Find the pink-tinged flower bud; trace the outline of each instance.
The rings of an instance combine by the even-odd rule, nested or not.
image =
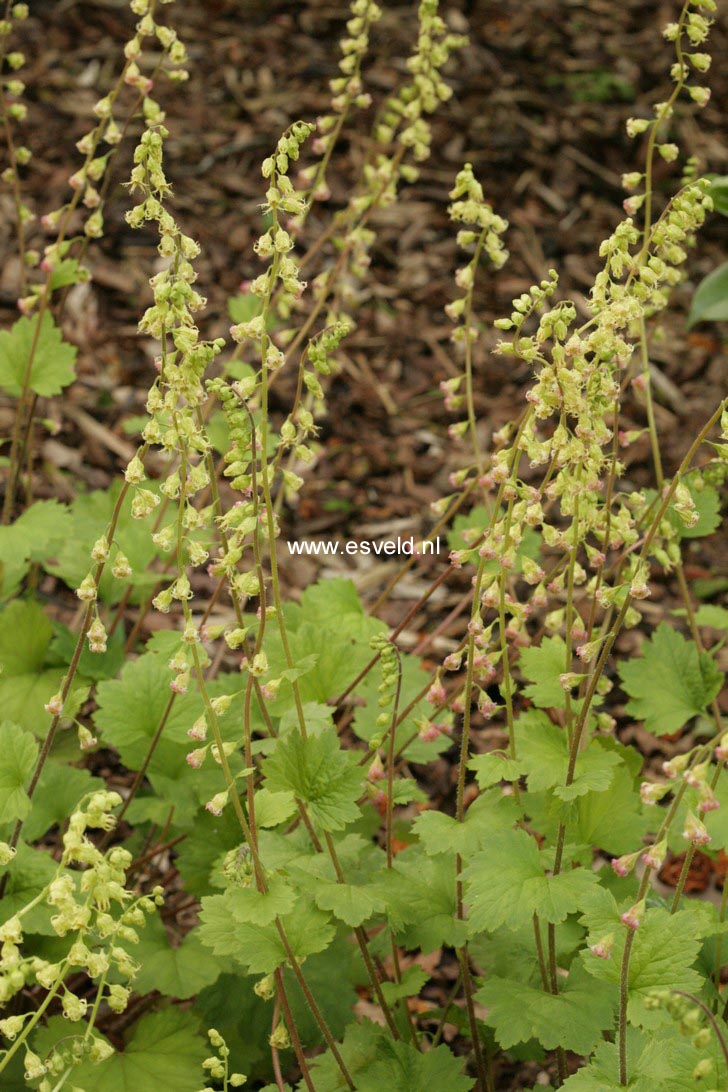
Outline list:
[[[601,959],[607,960],[611,958],[614,942],[614,934],[610,933],[603,937],[596,943],[589,948],[592,954]]]
[[[682,837],[694,846],[706,845],[712,840],[707,830],[702,822],[690,811],[686,817],[684,829],[682,833]]]
[[[57,693],[51,697],[47,703],[44,706],[45,711],[50,715],[55,717],[61,715],[63,708],[63,699],[61,694]]]
[[[632,906],[620,916],[620,920],[628,929],[637,929],[643,920],[646,908],[646,901],[643,899]]]
[[[486,683],[490,682],[495,675],[495,669],[489,657],[484,653],[480,653],[473,658],[473,666],[477,677],[479,681]]]
[[[28,296],[23,298],[19,298],[16,302],[17,307],[21,314],[27,317],[32,313],[37,303],[37,296]]]
[[[80,749],[85,751],[95,746],[98,742],[97,737],[93,736],[89,729],[83,726],[79,726],[78,731],[78,740]]]
[[[217,794],[205,804],[205,809],[215,816],[220,816],[227,801],[228,794],[226,790]]]
[[[437,680],[429,689],[426,696],[426,700],[433,705],[442,705],[446,700],[446,691],[444,686],[441,681]]]
[[[633,582],[630,588],[630,594],[632,598],[640,600],[648,598],[651,594],[648,584],[642,579],[638,579]]]
[[[648,805],[652,805],[658,802],[671,790],[669,786],[658,783],[643,782],[640,787],[640,796],[643,804]]]
[[[195,749],[186,755],[186,761],[188,765],[194,769],[200,768],[204,761],[206,755],[207,747]]]
[[[710,767],[710,761],[706,761],[686,770],[683,775],[684,780],[690,787],[698,789],[705,783]]]
[[[667,850],[667,840],[663,838],[660,842],[653,845],[643,854],[642,860],[646,867],[655,870],[659,870],[662,866],[664,862]]]
[[[674,779],[685,770],[690,761],[691,754],[686,754],[674,756],[671,760],[663,762],[662,767],[663,772],[669,779]]]
[[[194,740],[203,741],[207,738],[207,728],[205,715],[203,715],[194,722],[192,726],[187,732],[188,737]]]
[[[383,764],[379,755],[376,754],[367,772],[367,780],[373,783],[383,780],[385,776],[385,772]]]
[[[631,873],[640,855],[641,851],[637,851],[631,854],[622,856],[611,860],[611,866],[616,875],[621,877],[625,877]]]
[[[627,198],[623,202],[623,208],[627,216],[634,216],[641,207],[645,199],[644,195],[637,195]]]
[[[482,716],[483,716],[487,719],[491,718],[497,710],[497,705],[484,690],[478,698],[477,707]]]
[[[728,761],[728,732],[722,736],[722,737],[715,751],[715,756],[717,760],[723,762]]]
[[[185,694],[188,689],[190,679],[190,675],[189,671],[184,671],[174,677],[170,682],[170,689],[177,694]]]
[[[593,660],[599,649],[601,643],[598,639],[594,641],[577,646],[576,651],[577,656],[583,663],[589,663]]]
[[[699,801],[696,809],[703,814],[716,809],[720,808],[720,802],[716,797],[711,786],[705,782],[700,786],[699,793]]]
[[[440,732],[438,725],[425,721],[419,731],[418,735],[420,740],[424,742],[433,742],[439,738]]]

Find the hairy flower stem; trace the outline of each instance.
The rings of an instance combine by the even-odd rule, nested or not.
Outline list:
[[[274,973],[277,995],[284,1013],[284,1016],[299,1067],[306,1085],[308,1092],[316,1092],[302,1047],[294,1019],[291,1011],[286,992],[281,968],[279,966]]]
[[[628,929],[620,970],[620,995],[617,1038],[619,1078],[620,1085],[627,1086],[628,1080],[627,1049],[627,1018],[630,956],[636,933],[636,929]]]
[[[489,1092],[492,1088],[492,1081],[489,1081],[488,1074],[483,1056],[474,1005],[474,991],[467,949],[466,945],[457,951],[458,959],[460,966],[470,1034],[474,1053],[480,1088]]]
[[[688,848],[685,854],[679,878],[676,887],[670,912],[673,914],[677,911],[686,883],[690,870],[695,852],[695,846],[691,844]]]
[[[685,0],[679,17],[677,35],[675,42],[676,59],[680,69],[680,74],[667,101],[664,103],[651,126],[647,145],[645,161],[645,192],[643,234],[643,245],[635,263],[637,268],[643,264],[649,247],[652,217],[653,194],[652,189],[655,149],[659,131],[663,122],[671,116],[673,106],[683,89],[686,81],[683,72],[684,59],[682,47],[682,38],[692,0]]]
[[[401,1038],[398,1028],[392,1014],[391,1009],[386,1000],[381,989],[381,978],[376,969],[369,952],[367,935],[363,927],[359,925],[354,930],[370,980],[379,1004],[384,1014],[387,1025],[393,1036],[397,1039]],[[329,832],[325,832],[324,838],[334,867],[338,882],[345,883],[345,877],[337,854],[332,836]]]
[[[552,992],[547,970],[542,939],[540,921],[537,913],[534,911],[533,920],[533,925],[534,937],[540,974],[543,988],[545,992]]]
[[[718,933],[716,940],[716,948],[714,982],[716,993],[719,993],[721,982],[722,958],[722,949],[723,933]],[[728,883],[726,883],[724,878],[719,914],[719,921],[722,925],[726,918],[726,911],[728,907]]]
[[[481,446],[478,438],[473,385],[473,358],[472,351],[473,339],[470,334],[473,312],[474,282],[474,275],[466,293],[466,300],[464,318],[465,340],[465,385],[468,426],[478,477],[482,477],[484,473],[485,463]],[[492,229],[490,224],[480,232],[477,240],[473,257],[470,263],[475,274],[486,241],[486,237]]]
[[[396,731],[402,685],[402,665],[401,658],[398,648],[392,642],[391,646],[394,653],[397,665],[397,680],[391,719],[388,734],[387,765],[387,790],[385,836],[387,869],[392,870],[394,859],[393,836],[394,797],[395,749]]]

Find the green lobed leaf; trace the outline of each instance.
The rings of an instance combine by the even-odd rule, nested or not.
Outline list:
[[[420,847],[413,846],[397,855],[392,870],[387,870],[373,887],[385,904],[385,912],[392,929],[405,946],[411,948],[419,947],[425,952],[434,950],[443,945],[461,947],[467,936],[467,924],[457,918],[457,901],[453,861],[445,857],[427,857]]]
[[[316,736],[310,736],[305,740],[296,732],[278,740],[275,751],[263,764],[267,786],[274,791],[290,791],[307,805],[312,819],[321,829],[329,831],[342,829],[359,818],[359,808],[356,802],[362,790],[363,773],[352,753],[341,750],[336,733],[327,732]]]
[[[134,991],[140,994],[157,991],[169,997],[179,1000],[191,998],[203,989],[212,985],[219,978],[223,965],[213,958],[203,945],[196,931],[188,935],[177,946],[173,946],[162,921],[157,915],[151,915],[147,920],[143,929],[139,931],[139,943],[134,947],[133,955],[140,968],[134,979]]]
[[[73,1086],[83,1087],[84,1092],[161,1092],[168,1089],[177,1092],[198,1092],[202,1082],[201,1064],[210,1051],[201,1036],[197,1020],[193,1015],[178,1008],[168,1008],[161,1011],[145,1014],[136,1022],[123,1049],[97,1065],[86,1063],[73,1072]]]
[[[469,922],[472,932],[495,929],[503,925],[516,929],[531,921],[535,912],[545,922],[557,924],[580,908],[583,900],[597,880],[595,874],[584,869],[565,871],[556,876],[546,876],[536,840],[523,830],[503,832],[475,856],[463,873],[467,886],[466,901],[470,905]]]
[[[323,581],[306,589],[299,604],[287,603],[284,610],[290,648],[295,666],[307,662],[306,672],[299,675],[298,686],[302,702],[324,704],[344,690],[371,659],[372,654],[369,642],[371,636],[386,630],[385,624],[365,614],[352,581],[337,578]],[[288,672],[288,660],[277,629],[269,628],[264,646],[269,660],[271,676],[285,678]],[[277,699],[268,704],[273,715],[282,715],[292,705],[292,690],[288,679],[280,688]]]
[[[293,793],[288,791],[274,792],[264,786],[255,792],[254,798],[255,818],[257,827],[267,828],[274,827],[288,820],[296,813],[297,809]]]
[[[22,317],[15,322],[10,331],[0,331],[0,387],[16,399],[23,391],[25,373],[34,343],[35,347],[29,380],[29,389],[41,397],[51,397],[58,394],[75,379],[74,365],[78,349],[64,341],[48,310],[43,315],[37,340],[38,316]]]
[[[0,877],[7,876],[3,897],[0,901],[0,920],[5,921],[32,902],[56,874],[57,865],[50,855],[42,850],[29,847],[22,839],[17,848],[16,857],[4,868],[0,868]],[[57,935],[50,924],[51,909],[42,902],[23,916],[23,926],[26,931],[51,936]]]
[[[38,752],[37,742],[31,734],[10,721],[3,721],[0,725],[0,824],[26,818],[30,810],[31,801],[25,790],[26,784],[34,768]]]
[[[107,651],[103,653],[92,653],[88,646],[88,642],[84,642],[84,647],[78,662],[78,672],[83,678],[96,682],[100,680],[116,678],[125,664],[125,634],[123,628],[119,627],[108,636]],[[49,651],[51,656],[56,658],[65,665],[71,662],[76,647],[76,635],[65,626],[56,623],[54,636],[51,642]]]
[[[645,997],[656,988],[680,989],[694,992],[701,990],[701,978],[693,967],[699,954],[706,923],[689,909],[671,914],[668,910],[649,906],[639,927],[635,932],[629,970],[629,1015],[632,1022],[643,1023],[651,1019],[644,1006]],[[607,935],[614,933],[614,946],[610,960],[600,959],[587,950],[580,954],[587,971],[597,979],[617,985],[620,980],[621,963],[627,931],[620,921],[620,914],[628,907],[628,902],[618,904],[613,895],[600,886],[586,898],[581,922],[589,929],[588,945],[593,945]]]
[[[543,989],[527,985],[519,981],[493,976],[476,992],[476,999],[490,1010],[485,1021],[493,1027],[501,1047],[506,1050],[519,1042],[537,1039],[548,1051],[560,1047],[584,1055],[589,1053],[601,1039],[603,1032],[612,1029],[618,994],[616,989],[595,990],[589,976],[577,965],[558,995],[547,994]]]
[[[494,789],[483,793],[467,808],[462,823],[440,811],[428,810],[421,813],[413,824],[412,830],[418,837],[428,856],[459,854],[466,861],[492,839],[499,836],[501,832],[511,829],[519,817],[519,810],[514,798]]]
[[[7,599],[17,591],[32,562],[42,562],[52,555],[71,534],[71,520],[68,508],[54,500],[36,501],[24,511],[12,525],[0,527],[0,598]]]
[[[35,841],[55,825],[62,826],[74,810],[83,796],[92,791],[105,789],[105,783],[100,778],[92,777],[88,770],[74,767],[50,758],[44,765],[32,803],[32,808],[24,824],[24,837],[29,841]]]
[[[728,631],[728,609],[719,605],[705,604],[701,604],[695,613],[695,620],[698,626],[711,628],[723,631]]]
[[[357,927],[383,909],[383,901],[364,886],[342,883],[330,882],[317,884],[314,897],[317,905],[320,909],[331,912],[334,917],[353,928]]]
[[[89,555],[94,544],[106,531],[120,493],[121,483],[115,482],[111,488],[77,496],[70,507],[74,534],[65,540],[52,561],[46,564],[48,571],[61,578],[70,587],[77,588],[89,570]],[[114,539],[116,546],[128,557],[133,575],[127,580],[114,577],[111,564],[106,566],[99,587],[99,597],[104,603],[117,604],[126,593],[128,584],[133,585],[130,602],[139,603],[156,583],[158,576],[151,567],[159,552],[152,541],[147,521],[133,519],[131,515],[133,491],[129,491],[121,505]],[[145,487],[153,490],[156,486],[150,481]],[[113,564],[116,550],[112,550],[111,559]]]
[[[527,775],[529,790],[535,792],[551,789],[558,798],[567,802],[592,791],[602,792],[609,788],[615,778],[615,771],[622,763],[622,757],[613,750],[603,747],[600,740],[594,739],[578,755],[571,784],[565,784],[569,760],[568,738],[564,730],[551,722],[546,714],[537,710],[528,710],[520,715],[515,722],[516,745],[520,764]]]
[[[628,713],[643,721],[646,730],[656,735],[672,734],[680,729],[693,717],[701,715],[720,689],[723,676],[710,655],[699,651],[693,641],[687,640],[667,623],[660,623],[652,638],[644,643],[642,657],[623,662],[619,668],[622,685],[631,698],[626,707]]]
[[[297,892],[284,880],[275,874],[269,877],[266,892],[260,892],[255,887],[229,888],[223,897],[228,901],[229,911],[234,919],[241,924],[268,925],[278,917],[288,914],[292,911],[297,900]]]
[[[114,747],[129,768],[138,769],[145,758],[151,741],[157,731],[171,696],[169,685],[171,674],[165,660],[155,653],[145,653],[136,660],[127,662],[119,679],[102,681],[97,688],[97,709],[93,719],[105,745]],[[202,703],[197,694],[175,695],[163,732],[149,766],[150,773],[170,774],[185,765],[185,752],[192,748],[186,732],[202,711]]]
[[[231,903],[227,893],[202,899],[199,933],[202,943],[218,957],[231,957],[251,974],[270,974],[288,960],[288,954],[275,923],[260,925],[237,922],[231,912]],[[298,906],[290,916],[283,917],[281,921],[294,956],[300,960],[325,949],[333,940],[335,930],[327,915],[311,906]]]
[[[597,847],[609,853],[618,855],[633,850],[640,842],[650,825],[650,816],[642,806],[634,785],[634,776],[626,767],[617,767],[608,792],[589,792],[575,801],[575,835],[581,843]]]
[[[515,782],[519,780],[526,772],[522,763],[518,760],[513,760],[501,752],[488,752],[476,756],[468,761],[468,768],[475,773],[477,783],[480,789],[484,790],[503,781]]]
[[[63,672],[57,667],[49,667],[46,661],[53,630],[51,623],[38,603],[33,601],[16,600],[7,605],[0,613],[0,705],[4,716],[41,737],[49,724],[49,717],[43,706],[59,688]]]
[[[521,671],[528,683],[523,692],[536,706],[543,708],[566,709],[566,696],[558,677],[565,672],[566,652],[566,644],[560,636],[545,637],[541,643],[521,650],[520,657]]]
[[[466,1092],[473,1087],[473,1080],[462,1073],[463,1063],[444,1045],[422,1054],[409,1043],[393,1041],[381,1027],[367,1021],[348,1025],[339,1051],[354,1082],[356,1092],[382,1092],[383,1088],[399,1092]],[[333,1057],[328,1052],[311,1064],[313,1082],[317,1092],[342,1092],[348,1087]]]

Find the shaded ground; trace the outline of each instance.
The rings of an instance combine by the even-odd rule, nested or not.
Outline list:
[[[484,323],[509,309],[510,299],[553,265],[562,272],[562,290],[580,300],[599,266],[597,246],[619,217],[621,171],[638,165],[640,148],[623,135],[625,117],[645,110],[665,87],[670,48],[658,34],[673,5],[661,3],[487,2],[446,5],[454,30],[468,29],[472,41],[448,76],[455,93],[435,122],[434,154],[396,208],[379,217],[372,278],[360,302],[359,331],[347,344],[344,370],[329,390],[330,417],[324,426],[327,454],[307,484],[294,520],[296,533],[346,533],[365,524],[410,516],[418,528],[427,502],[447,489],[446,476],[459,457],[444,432],[448,419],[437,385],[454,370],[444,305],[451,297],[457,257],[446,209],[452,178],[463,161],[471,160],[495,207],[512,222],[507,241],[513,258],[494,284],[485,277],[478,304]],[[257,268],[250,246],[259,229],[260,162],[282,129],[295,117],[314,118],[327,106],[327,80],[334,75],[345,4],[217,2],[169,8],[192,57],[190,83],[158,86],[171,130],[166,161],[184,228],[201,241],[200,284],[210,301],[205,323],[211,335],[226,329],[226,298]],[[97,85],[110,80],[131,21],[125,3],[107,0],[93,3],[38,3],[26,29],[31,110],[26,140],[38,155],[27,179],[42,211],[61,202],[72,161],[69,138],[84,132]],[[76,405],[118,430],[120,411],[139,411],[153,350],[133,336],[156,257],[153,239],[126,227],[124,194],[118,187],[109,206],[108,238],[92,250],[93,287],[73,294],[66,333],[80,344],[83,382],[70,395]],[[680,421],[700,418],[716,400],[726,360],[712,325],[686,337],[682,315],[676,314],[653,358],[666,379],[658,385],[659,421],[666,438],[668,464],[683,452]],[[377,99],[397,85],[416,29],[410,3],[394,3],[376,30],[367,81]],[[478,401],[486,436],[517,411],[528,370],[488,355],[489,334],[478,351]],[[712,72],[713,100],[695,127],[688,107],[677,118],[680,145],[717,174],[728,170],[728,148],[720,139],[725,76]],[[331,208],[342,202],[364,154],[371,116],[359,116],[333,163]],[[701,239],[688,283],[677,295],[684,305],[696,280],[719,261],[728,241],[723,221],[716,217]],[[103,484],[117,457],[103,448],[83,460],[90,485]],[[1,302],[10,307],[17,294],[17,266],[9,259],[0,280]],[[78,422],[65,416],[54,442],[78,451]],[[302,246],[316,238],[326,210],[314,209]],[[726,19],[713,32],[714,55],[726,55]],[[114,168],[117,183],[126,178],[131,143]]]

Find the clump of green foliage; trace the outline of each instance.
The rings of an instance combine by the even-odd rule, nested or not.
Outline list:
[[[466,256],[449,309],[460,375],[444,383],[453,443],[472,447],[472,458],[438,506],[432,534],[449,533],[452,553],[423,600],[457,567],[473,576],[464,638],[433,673],[397,643],[407,619],[393,631],[364,608],[349,580],[327,580],[286,601],[278,573],[279,512],[317,462],[317,432],[339,347],[357,322],[354,285],[366,274],[379,209],[394,202],[432,150],[428,118],[450,94],[442,69],[466,41],[449,33],[435,0],[423,0],[406,81],[379,110],[361,180],[314,246],[333,255],[308,290],[295,247],[313,201],[326,201],[334,146],[352,111],[370,106],[362,72],[379,5],[353,0],[330,112],[318,125],[294,121],[261,165],[266,223],[254,247],[266,268],[231,305],[231,341],[205,339],[195,317],[206,302],[196,287],[198,246],[175,217],[165,161],[166,118],[152,91],[159,78],[185,79],[186,49],[154,0],[131,0],[136,23],[117,83],[97,102],[67,203],[42,217],[51,239],[41,253],[30,247],[32,214],[22,199],[22,56],[8,45],[29,12],[15,3],[2,23],[2,105],[23,275],[20,319],[0,337],[0,386],[17,401],[17,422],[7,451],[0,622],[0,885],[1,1084],[13,1088],[194,1092],[239,1087],[466,1092],[495,1089],[504,1060],[539,1060],[554,1082],[576,1092],[725,1088],[728,1081],[726,997],[721,980],[726,909],[684,895],[695,849],[714,854],[728,846],[727,735],[717,700],[722,679],[715,658],[728,613],[716,605],[695,606],[682,563],[684,545],[717,530],[728,448],[728,409],[722,403],[696,429],[674,474],[665,473],[651,395],[650,334],[682,276],[692,242],[714,201],[691,162],[674,194],[658,199],[653,183],[654,158],[678,159],[668,128],[682,96],[704,106],[712,0],[687,0],[665,34],[675,49],[672,94],[627,129],[646,138],[645,169],[625,175],[625,215],[605,242],[585,317],[561,291],[555,270],[514,300],[512,313],[497,321],[498,351],[533,368],[522,414],[483,450],[475,412],[476,281],[483,264],[504,265],[506,221],[492,210],[469,164],[455,178],[450,213]],[[56,397],[74,381],[75,350],[60,333],[65,288],[87,278],[87,249],[100,235],[115,152],[126,130],[138,131],[127,223],[157,229],[161,262],[139,330],[159,344],[138,449],[110,491],[80,492],[69,505],[28,498],[38,400]],[[608,693],[618,683],[628,698],[626,711],[656,737],[700,725],[657,781],[641,779],[642,755],[617,739]],[[685,611],[655,628],[632,659],[614,656],[621,630],[650,623],[640,607],[663,572],[676,578]],[[619,428],[623,406],[641,399],[652,449],[654,489],[634,491],[623,455],[640,433]],[[458,778],[452,814],[430,807],[417,773],[453,747]],[[51,618],[35,590],[44,571],[81,602],[73,629]],[[427,997],[432,952],[457,969],[445,1007]],[[670,852],[685,857],[674,898],[665,900],[651,882]],[[298,376],[287,413],[271,415],[269,394],[282,368]],[[89,761],[102,748],[131,774],[112,790]],[[149,611],[167,613],[173,625],[138,641]],[[195,927],[178,931],[174,915],[183,900],[200,908]],[[503,746],[483,751],[481,727],[498,726]],[[166,890],[154,865],[172,852],[175,868]],[[216,581],[212,597],[199,595],[201,569]],[[140,620],[124,632],[130,603]]]

